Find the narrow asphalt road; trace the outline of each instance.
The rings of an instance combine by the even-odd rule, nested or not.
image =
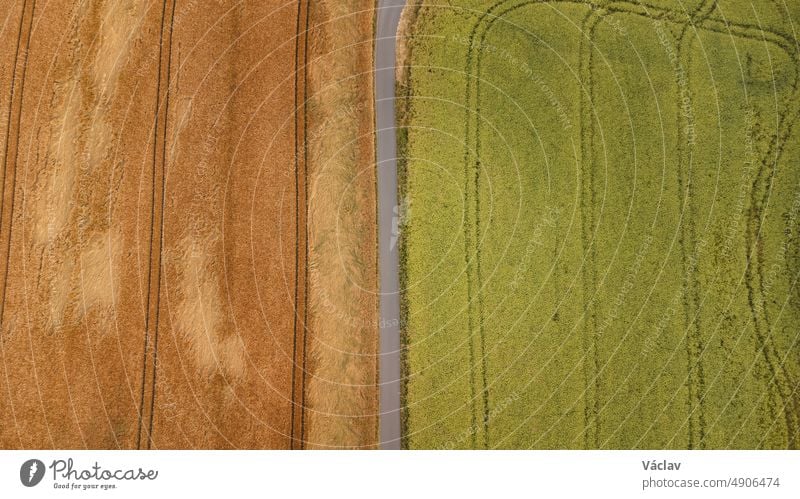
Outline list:
[[[397,240],[401,210],[397,198],[398,188],[397,177],[395,111],[395,85],[396,39],[398,24],[406,0],[379,0],[375,53],[375,86],[377,141],[379,253],[380,305],[380,357],[379,361],[380,377],[380,437],[382,449],[401,449],[401,394],[399,254]]]

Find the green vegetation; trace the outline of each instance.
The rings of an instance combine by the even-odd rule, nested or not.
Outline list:
[[[405,360],[405,445],[411,448],[793,448],[800,446],[800,143],[795,125],[798,113],[798,50],[791,23],[800,21],[800,3],[743,0],[530,1],[425,1],[408,29],[407,70],[400,81],[403,167],[401,194],[410,212],[403,229]]]

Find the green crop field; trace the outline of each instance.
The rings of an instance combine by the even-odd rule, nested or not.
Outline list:
[[[399,89],[401,194],[406,211],[402,229],[405,443],[408,448],[798,448],[800,444],[800,145],[798,138],[800,3],[795,0],[645,0],[619,1],[425,0],[409,7]]]

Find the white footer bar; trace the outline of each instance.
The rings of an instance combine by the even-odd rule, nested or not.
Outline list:
[[[577,497],[580,493],[612,497],[741,497],[800,498],[800,451],[449,451],[336,451],[314,452],[243,451],[30,451],[0,451],[0,497],[98,497],[119,498],[166,497],[170,494],[195,494],[199,497],[309,497],[381,498],[386,497]]]

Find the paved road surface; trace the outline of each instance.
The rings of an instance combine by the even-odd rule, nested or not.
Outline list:
[[[382,449],[399,449],[401,432],[400,365],[400,337],[399,256],[396,239],[399,213],[397,194],[397,173],[395,119],[395,63],[396,59],[395,40],[399,19],[405,0],[380,0],[378,6],[378,17],[376,38],[375,71],[377,137],[379,250],[380,302],[380,435]]]

